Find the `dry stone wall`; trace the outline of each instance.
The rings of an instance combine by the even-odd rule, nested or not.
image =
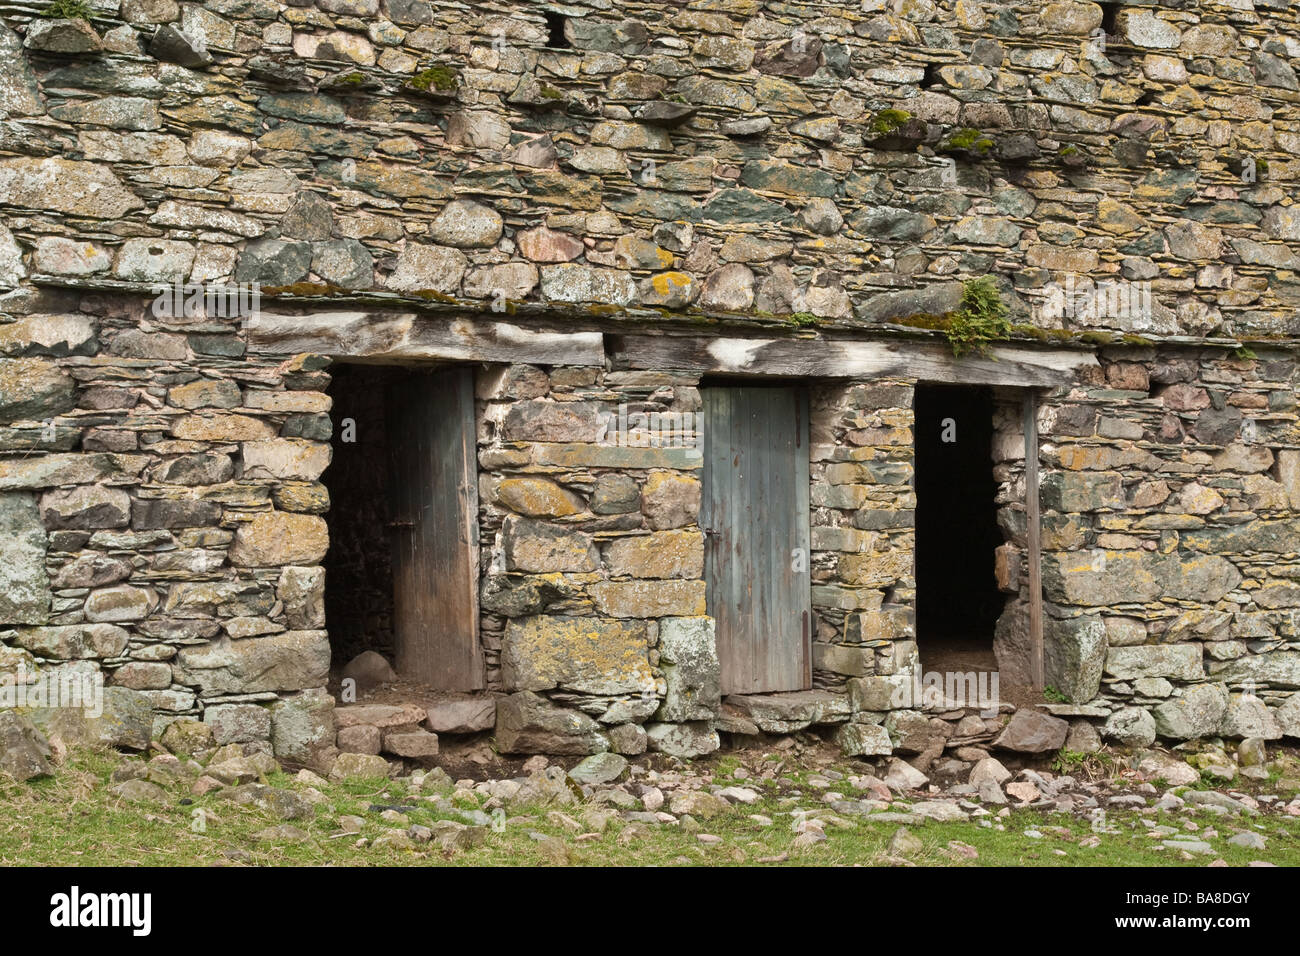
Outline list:
[[[1218,354],[1140,349],[1108,352],[1092,377],[1045,407],[1043,504],[1044,592],[1050,614],[1045,636],[1047,680],[1079,707],[1062,711],[1106,716],[1105,729],[1127,742],[1212,735],[1274,739],[1295,732],[1300,695],[1295,558],[1300,545],[1295,358],[1282,354],[1236,359]]]
[[[89,21],[48,19],[37,5],[5,5],[0,50],[0,666],[104,671],[114,715],[88,732],[134,747],[178,716],[205,718],[222,742],[269,739],[283,756],[318,763],[334,744],[324,603],[331,423],[328,357],[279,354],[253,340],[238,318],[157,315],[149,306],[155,282],[260,282],[266,303],[491,317],[610,332],[633,321],[671,330],[762,327],[765,335],[866,336],[940,327],[970,278],[993,274],[1022,339],[1103,351],[1099,369],[1045,397],[1040,417],[1048,671],[1064,716],[1094,722],[1115,738],[1298,734],[1296,553],[1300,552],[1295,358],[1300,230],[1294,198],[1300,136],[1300,23],[1282,0],[1149,6],[864,0],[856,5],[717,0],[531,6],[398,0],[92,1]],[[781,732],[830,723],[850,753],[925,752],[944,725],[916,711],[891,712],[885,692],[915,673],[910,377],[813,381],[812,562],[815,691],[785,703],[748,700],[721,712],[701,563],[698,462],[687,450],[617,447],[597,431],[618,408],[698,412],[700,374],[543,364],[483,368],[478,376],[482,622],[489,690],[505,693],[496,734],[508,750],[707,752],[723,732]],[[1004,588],[1024,599],[1023,463],[1003,446]],[[1011,601],[999,641],[1013,660],[1025,600]],[[1103,282],[1118,296],[1061,297]],[[955,740],[989,736],[963,718]]]
[[[1165,335],[1294,336],[1300,230],[1292,195],[1299,138],[1296,11],[1281,0],[1155,6],[866,0],[855,5],[724,0],[522,8],[515,4],[348,0],[315,6],[229,0],[205,4],[93,2],[91,24],[10,13],[0,37],[4,47],[0,200],[7,210],[0,274],[11,284],[26,275],[141,283],[180,277],[436,296],[820,317],[863,326],[953,308],[960,277],[996,272],[1017,315],[1043,326]],[[1152,283],[1149,309],[1065,308],[1051,295],[1068,279]]]

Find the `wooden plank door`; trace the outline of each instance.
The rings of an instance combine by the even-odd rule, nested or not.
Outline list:
[[[401,677],[425,683],[438,690],[461,691],[482,689],[485,681],[478,625],[477,479],[473,376],[470,368],[450,368],[404,378],[389,387],[387,401],[391,460],[392,542],[394,597],[395,669]]]
[[[706,534],[705,557],[706,594],[709,613],[715,618],[722,693],[735,694],[800,690],[811,688],[810,623],[808,402],[802,388],[716,386],[703,389],[703,487],[700,523]]]

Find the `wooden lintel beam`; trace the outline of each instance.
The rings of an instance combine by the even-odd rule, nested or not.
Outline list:
[[[1097,365],[1096,356],[1089,352],[1000,346],[991,348],[986,355],[971,354],[957,359],[945,345],[910,341],[859,341],[788,338],[773,339],[672,336],[623,335],[613,337],[614,366],[632,369],[671,369],[699,373],[764,375],[797,378],[909,378],[928,382],[1029,387],[1052,387],[1076,381],[1078,368]]]
[[[555,332],[536,330],[502,321],[442,318],[423,315],[374,312],[336,312],[295,315],[261,311],[246,321],[251,346],[259,352],[288,355],[310,353],[375,362],[432,361],[519,362],[603,367],[606,358],[600,332]]]

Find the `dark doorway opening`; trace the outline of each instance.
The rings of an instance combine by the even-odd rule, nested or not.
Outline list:
[[[390,534],[390,480],[385,391],[408,374],[405,370],[369,365],[335,365],[331,370],[332,460],[322,478],[330,493],[330,547],[324,562],[326,570],[325,608],[334,667],[339,669],[364,651],[372,650],[393,661],[393,582]]]
[[[988,387],[919,385],[914,393],[915,441],[917,628],[918,648],[924,670],[965,672],[996,669],[992,645],[995,624],[1006,603],[995,576],[995,552],[1004,540],[996,520],[997,483],[993,474],[994,396]]]
[[[483,662],[478,630],[477,573],[477,481],[472,373],[468,368],[412,369],[360,364],[339,364],[332,369],[332,462],[323,477],[330,494],[330,546],[326,559],[326,622],[336,672],[365,650],[380,653],[403,679],[436,691],[471,691],[483,687]]]

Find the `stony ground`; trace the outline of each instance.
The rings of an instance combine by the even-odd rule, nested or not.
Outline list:
[[[786,740],[784,749],[736,751],[689,764],[640,757],[633,765],[614,755],[552,763],[541,757],[507,764],[481,749],[441,760],[465,778],[454,780],[440,767],[394,778],[324,779],[308,771],[284,773],[268,757],[230,745],[196,759],[157,753],[148,760],[107,751],[74,751],[50,777],[0,787],[0,864],[183,865],[221,864],[454,865],[1225,865],[1300,864],[1300,754],[1274,750],[1259,779],[1222,779],[1233,767],[1211,748],[1193,758],[1203,769],[1167,752],[1061,754],[1048,766],[1011,771],[995,761],[980,766],[980,782],[908,789],[899,762],[848,761],[824,747]]]

